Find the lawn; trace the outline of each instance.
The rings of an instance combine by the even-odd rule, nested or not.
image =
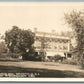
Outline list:
[[[64,64],[60,64],[52,62],[36,62],[28,61],[16,62],[12,62],[8,61],[6,62],[0,61],[0,73],[4,73],[3,74],[2,76],[5,77],[11,77],[9,76],[4,75],[7,73],[8,74],[9,73],[13,73],[14,75],[18,75],[16,74],[20,73],[20,75],[25,74],[25,76],[16,76],[19,77],[44,77],[47,78],[45,77],[49,78],[51,77],[58,78],[70,78],[68,77],[73,78],[83,78],[84,76],[84,71],[81,67],[77,66]],[[32,74],[33,74],[33,76],[29,76]]]

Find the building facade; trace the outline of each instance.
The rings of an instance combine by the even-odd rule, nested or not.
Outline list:
[[[52,56],[59,55],[63,57],[67,57],[67,56],[70,51],[70,38],[69,37],[57,36],[54,32],[54,31],[50,33],[45,32],[41,32],[37,31],[37,29],[34,30],[35,36],[35,41],[34,46],[37,53],[38,51],[38,54],[43,51],[47,52],[46,53],[46,59],[48,56]]]

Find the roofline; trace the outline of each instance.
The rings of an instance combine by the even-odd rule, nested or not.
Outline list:
[[[70,38],[68,37],[62,36],[58,36],[54,33],[53,35],[53,33],[41,32],[38,31],[33,33],[38,34],[50,35],[53,36],[51,35],[56,36],[51,38],[54,38],[61,39],[59,38],[64,39],[70,40]],[[41,35],[40,37],[42,37]],[[46,37],[47,37],[47,36],[46,35]]]

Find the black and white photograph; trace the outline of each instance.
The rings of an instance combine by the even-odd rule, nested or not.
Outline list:
[[[32,82],[34,78],[43,78],[44,80],[49,77],[49,81],[55,78],[84,78],[84,2],[0,2],[0,78],[25,78],[27,79],[32,78]]]

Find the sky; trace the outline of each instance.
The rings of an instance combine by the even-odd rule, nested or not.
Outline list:
[[[70,25],[65,24],[64,15],[64,13],[70,13],[73,9],[78,10],[83,10],[84,6],[84,2],[0,2],[0,33],[3,34],[8,30],[10,30],[12,27],[13,26],[15,25],[22,29],[29,29],[34,30],[32,29],[36,28],[39,30],[37,31],[51,32],[51,30],[55,30],[57,32],[65,31],[69,31],[72,29],[68,26]]]

